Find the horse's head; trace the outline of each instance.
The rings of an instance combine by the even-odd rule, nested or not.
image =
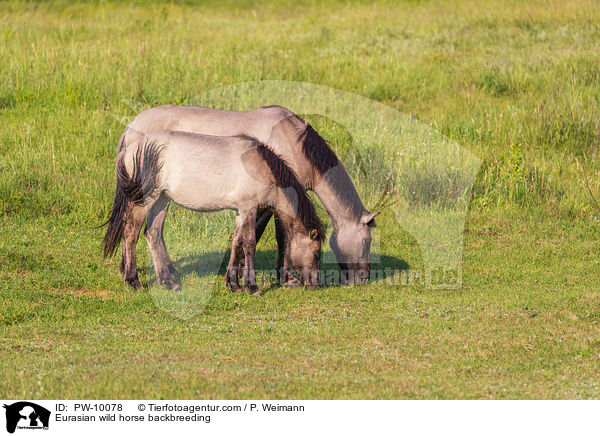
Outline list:
[[[342,277],[349,285],[358,284],[365,284],[369,281],[370,268],[371,228],[375,226],[374,218],[380,213],[370,213],[366,212],[357,222],[344,224],[334,229],[330,239],[330,245],[342,272]]]
[[[317,229],[311,229],[308,233],[301,231],[295,231],[291,236],[288,248],[288,258],[291,268],[296,271],[302,284],[313,287],[319,286],[320,280],[321,238]]]

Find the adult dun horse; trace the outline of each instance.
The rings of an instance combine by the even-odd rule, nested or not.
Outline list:
[[[146,234],[159,282],[172,290],[178,288],[171,275],[176,272],[171,263],[162,238],[162,229],[169,202],[173,201],[186,208],[205,212],[232,209],[237,211],[231,254],[225,281],[235,291],[239,291],[238,268],[242,248],[246,257],[242,284],[251,293],[260,293],[256,284],[253,262],[256,243],[255,234],[257,209],[262,208],[274,214],[279,235],[278,244],[284,247],[283,254],[293,269],[299,273],[301,282],[311,286],[319,285],[321,242],[325,236],[322,225],[306,192],[286,163],[263,144],[248,136],[219,137],[174,131],[153,131],[138,138],[136,143],[120,150],[117,159],[117,189],[104,242],[105,255],[112,255],[123,238],[123,252],[122,269],[127,283],[134,288],[140,288],[136,264],[136,245],[142,224],[146,218]]]
[[[142,135],[153,130],[167,129],[222,136],[241,134],[251,135],[267,145],[287,162],[297,175],[300,182],[307,190],[313,190],[322,202],[332,220],[333,230],[330,240],[330,245],[344,276],[348,277],[348,283],[362,284],[368,282],[370,267],[371,227],[375,226],[374,218],[379,214],[367,212],[345,168],[323,138],[307,123],[288,109],[278,106],[270,106],[248,111],[227,111],[208,108],[165,105],[141,112],[126,129],[120,139],[119,150],[125,149]],[[256,240],[260,238],[272,214],[270,210],[259,211],[257,219]],[[159,244],[163,244],[161,235]]]

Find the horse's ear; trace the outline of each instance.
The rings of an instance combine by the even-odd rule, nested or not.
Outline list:
[[[309,235],[310,239],[315,240],[317,238],[318,234],[318,233],[317,229],[312,229],[309,233]]]
[[[381,212],[377,212],[373,213],[366,213],[361,217],[360,221],[361,223],[369,226],[370,227],[375,227],[376,225],[374,220],[380,213]]]

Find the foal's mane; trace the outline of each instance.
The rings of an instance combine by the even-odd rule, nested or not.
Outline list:
[[[252,141],[253,145],[259,156],[268,166],[275,180],[278,187],[283,189],[291,187],[296,192],[298,200],[298,208],[297,212],[305,228],[309,231],[313,229],[317,229],[317,239],[322,242],[326,236],[321,222],[311,201],[304,188],[299,182],[295,173],[284,160],[265,145],[257,140],[257,139],[247,135],[237,135],[241,138]]]

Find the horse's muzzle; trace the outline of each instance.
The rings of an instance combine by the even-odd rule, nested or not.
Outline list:
[[[320,270],[311,270],[313,271],[308,271],[303,274],[303,279],[302,281],[304,285],[308,287],[315,288],[319,286],[320,285],[321,275]]]
[[[370,265],[367,263],[346,263],[340,264],[341,272],[341,279],[342,283],[350,286],[357,285],[362,285],[367,284],[369,280],[370,270]]]

